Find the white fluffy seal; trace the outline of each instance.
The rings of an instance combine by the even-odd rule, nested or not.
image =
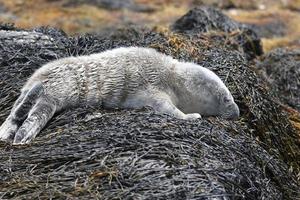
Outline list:
[[[21,94],[15,103],[10,114],[0,128],[0,140],[7,140],[17,144],[27,143],[33,139],[53,116],[57,112],[68,107],[73,107],[79,104],[98,104],[108,108],[137,108],[148,106],[161,113],[165,113],[181,119],[195,119],[204,116],[220,116],[227,119],[235,119],[239,117],[239,109],[228,89],[217,75],[211,71],[194,63],[182,62],[149,48],[130,47],[126,48],[118,48],[100,53],[87,56],[71,57],[60,59],[49,63],[43,66],[32,75],[22,89]]]

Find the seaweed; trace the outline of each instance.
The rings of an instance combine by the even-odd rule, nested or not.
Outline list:
[[[238,44],[242,49],[245,54],[246,58],[250,60],[258,56],[263,54],[260,37],[258,37],[257,33],[248,25],[237,22],[231,19],[227,16],[223,14],[220,10],[212,7],[207,7],[203,6],[201,7],[197,7],[191,10],[186,14],[177,20],[171,27],[173,31],[189,35],[196,35],[213,31],[229,33],[232,33],[237,36],[233,38]]]
[[[273,94],[273,95],[278,96],[281,101],[287,105],[299,111],[300,113],[300,50],[279,49],[275,49],[267,54],[261,58],[261,62],[257,65],[259,69],[263,70],[266,79]]]
[[[37,138],[35,142],[24,147],[14,147],[1,144],[1,180],[0,184],[3,197],[16,199],[39,198],[69,198],[73,197],[107,199],[211,199],[282,199],[284,195],[291,198],[297,197],[297,186],[287,171],[285,164],[269,154],[258,144],[255,138],[251,138],[236,125],[232,129],[239,129],[239,135],[232,134],[227,128],[232,125],[217,119],[207,119],[197,122],[177,120],[168,116],[155,114],[151,110],[111,111],[104,111],[97,108],[83,108],[67,111],[56,117],[44,132],[45,136]],[[270,176],[276,177],[277,181],[270,180]],[[283,189],[277,186],[284,183]]]
[[[166,29],[133,27],[111,30],[110,34],[89,35],[70,37],[60,31],[45,27],[40,29],[20,31],[35,34],[39,33],[52,39],[48,44],[36,38],[34,43],[26,41],[22,43],[0,38],[0,89],[0,124],[4,121],[23,84],[32,73],[43,64],[54,59],[70,56],[85,55],[122,46],[140,46],[151,47],[181,60],[196,62],[216,72],[231,90],[241,110],[241,119],[235,122],[216,118],[206,118],[194,121],[178,120],[166,115],[160,115],[147,108],[140,110],[105,110],[100,107],[83,106],[64,111],[56,115],[31,145],[16,146],[0,141],[0,194],[3,199],[54,198],[60,199],[71,198],[118,199],[295,199],[300,197],[299,184],[296,175],[300,170],[299,155],[300,150],[299,136],[275,97],[270,94],[266,83],[257,72],[253,63],[248,61],[235,39],[237,33],[205,33],[191,37],[185,34],[174,33]]]

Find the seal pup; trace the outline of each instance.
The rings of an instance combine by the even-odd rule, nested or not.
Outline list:
[[[28,80],[21,90],[21,94],[13,106],[10,114],[0,128],[0,140],[13,141],[13,144],[22,144],[30,142],[42,129],[52,117],[56,113],[64,109],[74,107],[80,104],[98,104],[106,108],[140,108],[148,105],[158,112],[168,114],[181,119],[196,119],[202,116],[220,116],[226,119],[235,119],[239,117],[239,109],[228,89],[218,76],[208,69],[193,63],[179,61],[150,48],[134,47],[121,47],[100,53],[84,56],[63,58],[46,64],[37,70]]]

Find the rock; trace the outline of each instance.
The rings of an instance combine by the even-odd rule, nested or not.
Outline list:
[[[283,103],[299,111],[300,113],[300,49],[291,50],[287,49],[276,49],[263,56],[258,66],[261,69],[265,72],[266,79],[268,82],[272,92],[276,96],[278,96]]]
[[[144,5],[140,4],[137,3],[132,0],[112,0],[114,1],[108,0],[68,0],[67,3],[63,4],[66,6],[76,6],[82,4],[88,4],[100,7],[107,9],[113,10],[122,9],[127,9],[140,12],[152,12],[155,10],[154,7]]]
[[[180,18],[176,21],[175,22],[172,27],[174,31],[185,33],[194,34],[205,32],[213,31],[232,32],[238,30],[242,25],[232,20],[221,12],[220,10],[210,7],[196,7]]]
[[[262,24],[246,24],[253,30],[257,33],[258,37],[263,38],[269,38],[280,37],[285,36],[287,31],[287,27],[285,23],[279,19],[274,19],[276,20],[272,21]]]
[[[283,1],[271,0],[251,0],[247,1],[239,0],[193,0],[193,4],[198,6],[201,5],[212,6],[224,9],[229,9],[233,8],[249,10],[253,10],[257,9],[264,10],[264,9],[277,6],[278,7],[283,5],[281,4],[287,4],[282,2],[295,1],[295,2],[299,0],[287,0]]]
[[[263,54],[260,38],[257,35],[249,26],[239,23],[231,19],[225,15],[219,10],[211,7],[196,7],[180,18],[171,26],[172,30],[176,32],[185,34],[190,36],[192,35],[196,36],[202,33],[207,33],[215,31],[219,32],[223,32],[236,35],[235,39],[242,48],[247,58],[250,59]]]
[[[234,8],[235,6],[232,1],[233,0],[193,0],[192,2],[194,6],[210,6],[219,8],[226,9]]]

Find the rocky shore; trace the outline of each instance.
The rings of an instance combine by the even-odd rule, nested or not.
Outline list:
[[[154,113],[150,108],[139,110],[104,110],[99,107],[80,107],[73,110],[64,111],[55,116],[33,143],[22,146],[14,146],[0,141],[0,199],[45,199],[49,198],[62,199],[85,198],[104,199],[290,199],[300,199],[299,181],[300,165],[300,83],[299,49],[276,49],[264,54],[260,36],[252,26],[235,21],[219,10],[211,7],[196,7],[177,19],[170,27],[156,27],[132,26],[103,29],[97,33],[78,36],[71,36],[55,28],[43,28],[25,29],[6,24],[0,25],[0,124],[4,121],[19,94],[19,90],[30,75],[43,64],[55,59],[70,56],[85,55],[122,46],[141,46],[154,48],[177,59],[194,62],[210,69],[220,76],[232,93],[241,111],[241,118],[237,121],[228,121],[217,118],[206,118],[195,121],[185,121]]]

